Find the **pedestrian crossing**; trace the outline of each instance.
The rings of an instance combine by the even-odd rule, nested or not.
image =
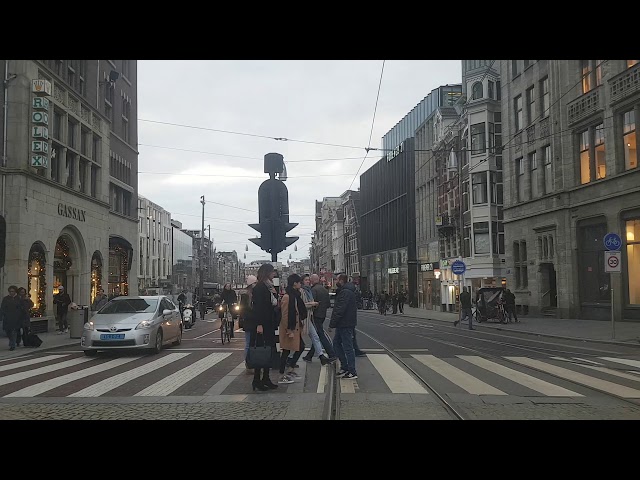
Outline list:
[[[567,398],[577,399],[609,394],[628,399],[640,399],[640,361],[630,358],[605,357],[511,356],[491,358],[473,355],[436,356],[424,349],[411,350],[405,349],[399,353],[412,372],[387,353],[374,349],[356,360],[357,380],[339,379],[340,393],[346,396],[367,393],[430,395],[431,391],[416,375],[423,379],[441,395],[462,394],[503,398],[509,396]],[[147,398],[181,396],[243,395],[254,394],[251,388],[252,375],[245,375],[243,350],[171,349],[156,355],[102,355],[88,358],[80,352],[69,351],[13,359],[0,365],[0,398],[65,397],[76,399],[88,399],[100,397],[122,397]],[[271,394],[326,393],[330,367],[322,367],[316,359],[310,364],[303,363],[298,371],[301,378],[293,384],[281,386]],[[279,374],[272,370],[271,379],[276,382]]]

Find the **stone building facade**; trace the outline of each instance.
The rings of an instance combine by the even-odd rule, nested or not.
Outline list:
[[[504,144],[505,210],[508,283],[514,286],[516,297],[523,310],[563,318],[610,318],[612,296],[617,319],[640,319],[640,172],[638,168],[636,119],[640,113],[640,65],[638,60],[510,60],[501,62]],[[605,272],[605,252],[604,237],[609,231],[618,234],[623,242],[617,248],[621,251],[622,273]]]
[[[31,313],[34,331],[47,331],[54,327],[53,295],[63,286],[76,304],[89,305],[100,287],[111,293],[117,286],[125,294],[138,294],[137,282],[129,279],[138,269],[134,247],[138,244],[137,193],[137,65],[135,60],[0,60],[0,69],[6,81],[3,91],[4,112],[0,120],[3,134],[1,213],[7,224],[6,259],[1,278],[3,293],[10,284],[27,287],[35,306]]]

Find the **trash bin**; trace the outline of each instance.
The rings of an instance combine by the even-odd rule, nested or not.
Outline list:
[[[68,315],[68,319],[70,335],[70,338],[77,339],[81,338],[84,327],[84,325],[88,320],[89,306],[78,306],[78,310],[69,310]]]

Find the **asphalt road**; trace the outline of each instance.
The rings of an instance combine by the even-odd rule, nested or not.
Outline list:
[[[640,348],[554,339],[494,331],[472,331],[443,322],[359,311],[357,342],[368,355],[356,359],[358,380],[340,380],[338,387],[338,419],[452,419],[455,412],[467,419],[640,419]],[[185,331],[181,345],[167,348],[159,354],[108,352],[89,359],[76,347],[39,352],[0,361],[0,419],[321,419],[328,391],[329,367],[321,367],[317,358],[310,363],[299,360],[299,381],[268,392],[252,392],[251,385],[252,375],[246,375],[244,367],[244,332],[237,331],[231,343],[221,344],[218,319],[197,320],[193,329]],[[271,379],[277,382],[278,374],[272,370]]]

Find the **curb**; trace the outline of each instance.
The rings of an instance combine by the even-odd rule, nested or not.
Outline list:
[[[545,337],[587,342],[626,346],[640,348],[640,338],[630,341],[605,340],[580,337],[576,337],[537,332],[524,330],[510,330],[497,326],[495,327],[479,324],[476,327],[478,327],[505,332],[520,333],[532,336],[540,336]],[[447,320],[419,317],[406,313],[402,314],[407,317],[418,319],[451,323]],[[630,343],[632,342],[638,342],[636,343]]]
[[[336,380],[335,363],[329,366],[327,382],[327,390],[325,397],[322,419],[325,420],[334,420],[339,417],[337,413],[338,404],[337,395],[339,391],[336,384]]]
[[[79,345],[80,343],[79,338],[78,341],[71,342],[53,346],[55,345],[45,347],[41,346],[36,348],[22,349],[19,354],[13,355],[9,355],[3,356],[5,355],[0,354],[0,361],[13,358],[18,358],[22,356],[29,355],[33,354],[33,353],[51,350],[59,348],[64,347],[75,345]],[[75,338],[71,340],[76,340]]]

